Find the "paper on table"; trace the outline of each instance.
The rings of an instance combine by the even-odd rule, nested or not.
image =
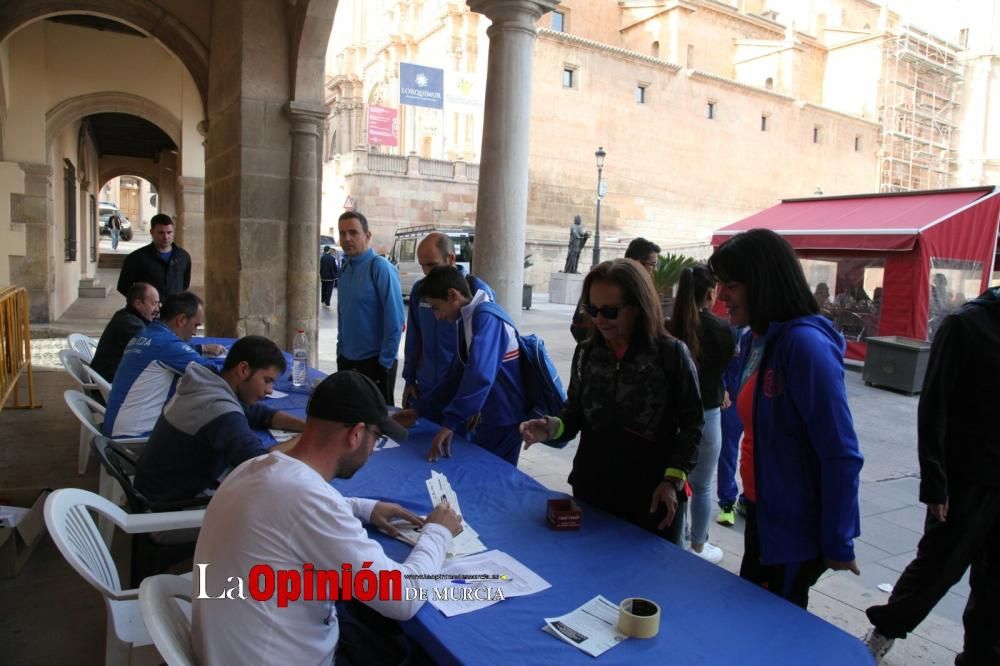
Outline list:
[[[596,657],[629,637],[618,630],[619,610],[617,606],[599,594],[580,607],[565,615],[553,618],[545,618],[546,624],[542,629],[592,656]]]
[[[274,389],[272,389],[272,392],[266,397],[274,399],[279,399],[288,397],[287,393]]]
[[[462,532],[459,536],[454,538],[447,554],[447,559],[456,559],[487,550],[486,548],[473,528],[465,524]],[[391,524],[399,531],[394,537],[414,547],[422,532],[421,528],[401,519],[391,521]]]
[[[532,594],[550,588],[551,584],[504,551],[493,550],[445,563],[441,571],[442,581],[436,584],[428,602],[448,617],[482,609],[507,598]],[[483,578],[484,575],[497,577]]]
[[[463,531],[454,538],[448,553],[449,558],[459,558],[484,551],[486,547],[479,538],[478,534],[466,521],[462,513],[458,498],[446,476],[432,470],[430,479],[426,483],[433,507],[437,506],[443,501],[447,501],[452,510],[462,517]]]
[[[278,443],[284,442],[300,434],[296,432],[272,428],[268,431]]]

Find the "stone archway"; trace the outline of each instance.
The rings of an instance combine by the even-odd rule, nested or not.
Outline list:
[[[55,106],[46,113],[46,145],[68,125],[86,116],[101,113],[122,113],[136,116],[145,119],[162,129],[178,148],[181,144],[181,121],[169,111],[161,106],[145,98],[133,94],[117,92],[97,92],[66,99]]]
[[[113,0],[25,0],[6,4],[0,16],[0,43],[27,23],[60,14],[87,13],[105,17],[121,22],[145,33],[159,42],[179,59],[190,73],[201,96],[202,104],[207,107],[209,71],[209,52],[207,46],[184,21],[167,11],[150,0],[131,0],[124,2]]]

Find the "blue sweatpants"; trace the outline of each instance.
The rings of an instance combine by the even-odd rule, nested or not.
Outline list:
[[[717,493],[720,506],[736,503],[738,492],[736,479],[739,444],[744,430],[734,402],[730,408],[721,410],[722,443],[718,462],[717,483]]]

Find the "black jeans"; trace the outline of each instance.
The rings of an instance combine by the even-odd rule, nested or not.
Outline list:
[[[398,366],[398,361],[394,360],[392,366],[387,369],[380,364],[378,357],[359,360],[351,360],[338,355],[337,363],[338,371],[354,370],[368,377],[376,384],[383,396],[387,405],[394,405],[393,397]]]
[[[880,634],[893,638],[904,638],[906,634],[916,628],[971,565],[970,584],[971,590],[963,616],[965,632],[964,649],[955,662],[963,664],[1000,664],[1000,633],[997,622],[1000,617],[1000,488],[954,482],[950,486],[949,507],[945,522],[938,521],[928,512],[925,522],[925,532],[918,545],[916,556],[900,576],[886,604],[868,608],[866,614]]]
[[[744,536],[744,554],[740,571],[740,577],[750,581],[803,608],[807,609],[809,588],[814,585],[826,568],[822,558],[795,563],[766,565],[761,562],[761,553],[755,505],[748,501],[746,505],[746,522]]]
[[[321,300],[324,305],[330,306],[332,294],[335,284],[335,280],[321,280]]]

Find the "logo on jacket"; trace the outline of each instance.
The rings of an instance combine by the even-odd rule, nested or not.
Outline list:
[[[768,368],[765,373],[764,380],[764,393],[767,398],[772,399],[782,394],[783,390],[783,381],[781,375],[772,368]]]

